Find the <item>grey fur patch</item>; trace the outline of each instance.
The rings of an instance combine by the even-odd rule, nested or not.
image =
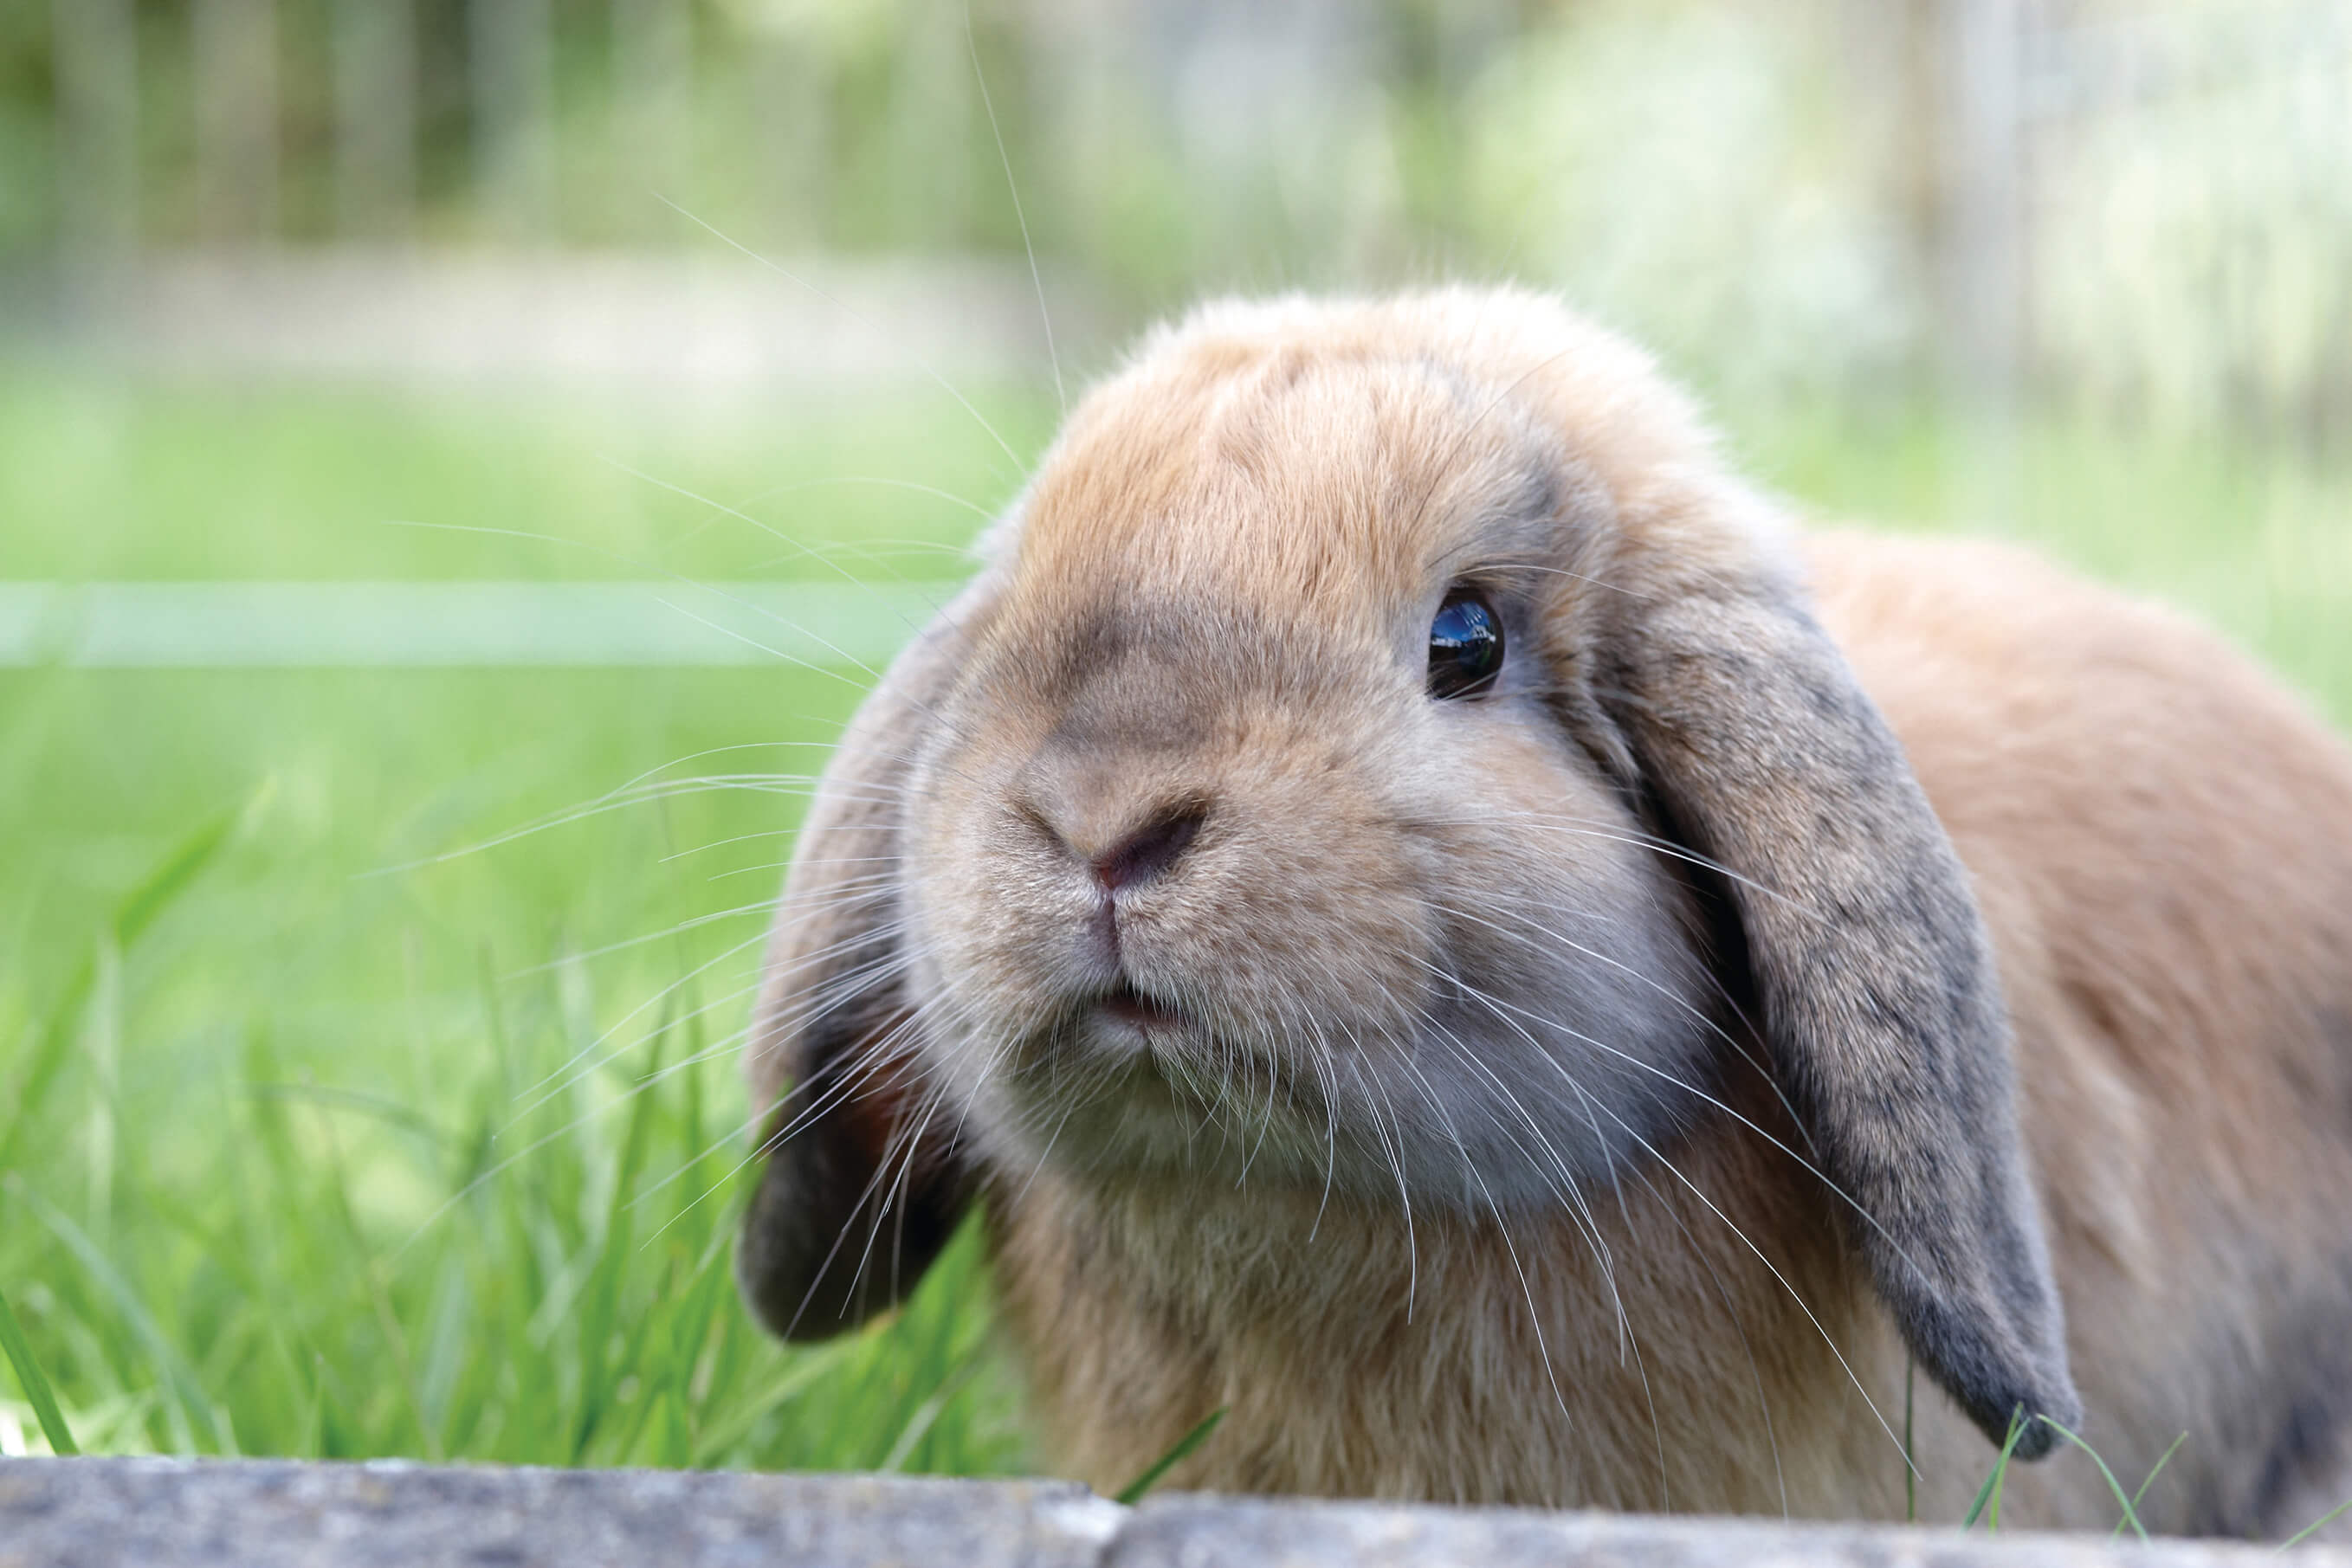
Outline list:
[[[2310,1294],[2305,1307],[2288,1318],[2286,1331],[2260,1347],[2242,1346],[2239,1359],[2259,1362],[2263,1370],[2244,1375],[2259,1387],[2260,1396],[2237,1400],[2229,1407],[2238,1414],[2228,1430],[2193,1433],[2189,1440],[2213,1454],[2246,1453],[2259,1457],[2257,1463],[2203,1464],[2175,1527],[2194,1534],[2273,1539],[2294,1533],[2344,1497],[2337,1495],[2352,1479],[2352,1322],[2346,1320],[2341,1304],[2352,1278],[2342,1278]],[[2243,1332],[2231,1323],[2219,1331],[2227,1339]],[[2339,1266],[2352,1276],[2352,1259]]]

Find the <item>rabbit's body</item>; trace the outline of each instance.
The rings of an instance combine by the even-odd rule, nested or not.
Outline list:
[[[1895,729],[1971,875],[1998,949],[2015,1029],[2021,1100],[2093,1446],[2133,1488],[2179,1434],[2189,1434],[2146,1503],[2152,1527],[2230,1535],[2292,1533],[2352,1496],[2352,750],[2243,657],[2182,619],[2062,575],[2012,548],[1835,537],[1815,548],[1819,611]],[[2053,1460],[2092,1521],[2116,1517],[2104,1482],[2079,1454]]]
[[[2309,716],[2208,634],[2000,546],[1830,534],[1809,545],[1818,612],[1895,728],[1976,883],[2017,1020],[2020,1094],[2093,1445],[2132,1489],[2181,1431],[2191,1433],[2140,1506],[2150,1529],[2233,1535],[2290,1534],[2352,1494],[2344,1429],[2352,1413],[2352,757]],[[1697,1128],[1662,1160],[1592,1206],[1614,1265],[1605,1275],[1573,1221],[1513,1232],[1420,1215],[1411,1255],[1396,1212],[1324,1214],[1315,1239],[1315,1195],[1252,1194],[1248,1221],[1219,1224],[1231,1207],[1161,1186],[1101,1197],[1075,1187],[991,1208],[1007,1314],[1060,1468],[1108,1490],[1139,1471],[1212,1407],[1230,1406],[1225,1433],[1182,1478],[1209,1489],[1750,1512],[1904,1518],[1903,1427],[1906,1347],[1832,1231],[1817,1228],[1819,1181],[1735,1124]],[[1958,1519],[1992,1465],[1983,1437],[1921,1376],[1913,1421],[1919,1518]],[[2120,1511],[2088,1457],[2067,1451],[2007,1476],[2003,1516],[2014,1523],[2106,1528]],[[1745,1248],[1686,1244],[1733,1227],[1762,1239],[1804,1307]],[[1734,1107],[1793,1141],[1769,1093]]]
[[[740,1265],[747,1292],[780,1333],[836,1333],[906,1289],[972,1199],[985,1208],[1006,1314],[1057,1467],[1116,1486],[1220,1405],[1226,1419],[1175,1479],[1224,1489],[1900,1518],[1906,1383],[1924,1518],[1965,1509],[2014,1412],[2028,1460],[2075,1427],[2134,1482],[2182,1429],[2190,1437],[2145,1505],[2152,1523],[2228,1534],[2294,1529],[2352,1478],[2352,1245],[2336,1211],[2352,1166],[2352,757],[2245,664],[2189,628],[1996,549],[1829,537],[1801,546],[1716,462],[1701,429],[1637,353],[1531,296],[1454,291],[1390,302],[1217,307],[1166,335],[1077,411],[970,590],[892,670],[836,753],[781,907],[751,1063],[755,1093],[779,1109]],[[2056,1525],[2113,1520],[2106,1483],[2079,1454],[2013,1472],[2004,1517]]]

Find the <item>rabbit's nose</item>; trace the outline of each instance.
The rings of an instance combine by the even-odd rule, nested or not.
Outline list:
[[[1208,814],[1204,804],[1187,802],[1150,818],[1110,848],[1088,858],[1097,882],[1106,893],[1156,877],[1175,862],[1193,841]]]
[[[1108,894],[1151,881],[1168,872],[1190,849],[1211,813],[1208,800],[1198,794],[1118,799],[1123,792],[1066,788],[1067,780],[1054,781],[1066,787],[1040,789],[1024,804],[1025,811],[1071,859],[1088,869],[1099,892]]]

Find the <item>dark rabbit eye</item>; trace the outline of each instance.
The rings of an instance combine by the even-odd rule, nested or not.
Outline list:
[[[1474,695],[1489,686],[1501,668],[1504,656],[1504,637],[1500,618],[1485,598],[1473,591],[1457,590],[1444,601],[1433,622],[1429,643],[1428,685],[1432,696],[1446,699]]]

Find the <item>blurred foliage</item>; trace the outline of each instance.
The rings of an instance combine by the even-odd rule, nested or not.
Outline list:
[[[1116,320],[1164,312],[1208,289],[1382,285],[1449,275],[1515,275],[1559,287],[1722,390],[1823,387],[1866,394],[1907,382],[1984,330],[1961,274],[1988,267],[2024,317],[2026,367],[2060,392],[2173,424],[2260,421],[2325,448],[2352,416],[2352,13],[2325,0],[2045,0],[2018,9],[2011,59],[1985,75],[1958,42],[1979,0],[88,0],[89,13],[131,16],[139,157],[131,225],[147,244],[371,239],[647,246],[713,245],[678,209],[761,251],[1019,253],[1024,225],[1054,276],[1106,299]],[[51,4],[8,0],[0,5],[0,252],[44,251],[68,219],[74,116],[59,114]],[[2015,120],[2016,158],[1991,173],[2021,232],[1985,235],[1957,195],[1982,174],[1964,125],[1973,106]],[[203,123],[261,113],[268,167],[241,168]],[[344,154],[397,142],[383,189],[361,189]],[[196,47],[203,17],[247,28],[247,53]]]
[[[69,1430],[84,1449],[995,1473],[1023,1468],[1027,1451],[1010,1375],[991,1341],[985,1271],[969,1236],[935,1270],[916,1304],[875,1331],[810,1349],[779,1346],[737,1304],[730,1267],[748,1127],[733,1058],[772,895],[815,759],[861,695],[862,675],[784,670],[0,671],[0,1288]],[[23,455],[3,500],[15,559],[120,575],[567,575],[654,560],[687,573],[776,571],[782,546],[760,527],[594,458],[597,447],[871,570],[874,549],[921,573],[952,572],[971,514],[929,494],[824,485],[846,458],[999,503],[1016,479],[977,426],[874,404],[622,427],[614,412],[288,390],[127,389],[97,377],[12,382],[0,398],[0,444]],[[0,1453],[44,1446],[27,1378],[0,1370]],[[1022,397],[990,401],[992,423],[1037,441],[1043,410]],[[394,510],[420,521],[503,535],[383,527]]]

